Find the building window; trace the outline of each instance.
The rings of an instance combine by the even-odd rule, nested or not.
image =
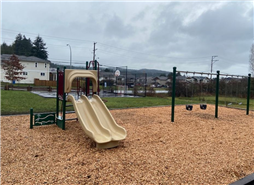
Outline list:
[[[45,73],[41,73],[41,76],[45,76]]]
[[[36,68],[38,65],[36,61],[35,66]]]
[[[46,69],[47,65],[45,62],[45,67]]]
[[[23,72],[23,75],[28,75],[28,73],[27,72]]]

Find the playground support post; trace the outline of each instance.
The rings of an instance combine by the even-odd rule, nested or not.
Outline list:
[[[215,118],[218,118],[218,109],[219,95],[219,85],[220,71],[217,71],[216,86],[216,95],[215,110]]]
[[[99,87],[100,83],[99,82],[99,65],[97,64],[99,64],[97,60],[96,61],[95,59],[94,64],[93,70],[98,70],[97,76],[98,80],[97,94],[99,95],[99,90],[100,92]],[[97,66],[98,66],[98,67],[97,68]]]
[[[176,76],[176,67],[173,67],[173,72],[172,87],[172,99],[171,114],[171,122],[174,122],[174,115],[175,101],[175,90]]]
[[[30,129],[33,129],[33,108],[31,108],[30,111]]]
[[[63,72],[63,81],[61,80],[59,80],[59,68],[57,68],[57,91],[56,100],[57,98],[56,103],[56,123],[58,127],[62,128],[62,130],[65,130],[65,113],[66,107],[65,109],[66,105],[66,93],[64,92],[65,86],[65,71],[66,67],[64,67]],[[59,95],[59,91],[62,92],[63,92],[62,103],[62,118],[59,119],[59,105],[60,99]],[[58,84],[63,83],[62,86]],[[58,89],[61,88],[61,91]]]
[[[57,90],[56,94],[57,98],[56,96],[56,116],[58,119],[59,113],[59,99],[58,95],[59,91],[58,92],[59,84],[58,86],[59,81],[58,77],[59,73],[59,68],[57,68],[57,88],[56,92]]]
[[[250,86],[251,82],[251,74],[248,74],[248,83],[247,96],[247,102],[246,115],[249,115],[249,110],[250,96],[250,90],[251,86],[250,88],[251,84]]]
[[[62,112],[63,115],[63,119],[62,117],[63,121],[62,130],[65,130],[65,115],[66,111],[65,113],[66,109],[66,94],[64,90],[65,90],[65,71],[66,67],[64,67],[64,69],[63,73],[64,71],[63,76],[64,81],[63,86],[63,93],[64,91],[63,96],[63,103],[62,101],[63,105],[63,114]]]
[[[90,81],[89,80],[91,79],[87,78],[86,79],[86,96],[88,96],[88,95],[90,92],[89,93],[90,89]],[[86,62],[86,70],[88,70],[89,69],[88,62],[87,60]]]

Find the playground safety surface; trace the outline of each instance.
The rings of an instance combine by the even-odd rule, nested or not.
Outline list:
[[[219,106],[219,119],[214,118],[214,106],[209,104],[207,110],[200,110],[198,105],[194,105],[193,111],[186,111],[184,106],[175,106],[175,123],[170,122],[171,107],[142,108],[136,109],[112,110],[111,112],[117,123],[127,129],[127,138],[120,142],[120,146],[112,149],[100,150],[95,147],[95,143],[85,135],[78,121],[67,122],[65,132],[54,125],[45,126],[29,129],[29,115],[15,116],[7,116],[1,117],[1,184],[213,184],[230,184],[254,172],[254,139],[253,135],[254,127],[253,121],[254,115],[246,116],[244,110],[229,109]],[[76,117],[73,113],[70,117]]]

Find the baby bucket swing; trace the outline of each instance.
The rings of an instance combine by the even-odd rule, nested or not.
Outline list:
[[[201,90],[201,101],[203,101],[205,102],[200,104],[200,109],[205,110],[206,110],[207,106],[203,92],[203,84],[202,86],[203,82],[203,78],[201,81],[200,79],[201,86],[200,84]]]
[[[192,111],[193,108],[193,105],[192,104],[186,104],[186,110],[188,110],[188,111]],[[188,97],[188,88],[187,88],[187,80],[186,80],[185,86],[186,86],[186,97]],[[191,90],[192,90],[191,101],[192,101],[192,97],[193,97],[193,83],[192,82],[190,82],[191,83]],[[187,73],[186,73],[187,74]],[[187,79],[187,78],[186,79]]]

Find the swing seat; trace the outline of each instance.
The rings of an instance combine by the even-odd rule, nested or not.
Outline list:
[[[186,110],[192,111],[193,107],[193,105],[186,105]]]
[[[200,109],[205,110],[206,110],[207,106],[207,104],[200,104]]]

